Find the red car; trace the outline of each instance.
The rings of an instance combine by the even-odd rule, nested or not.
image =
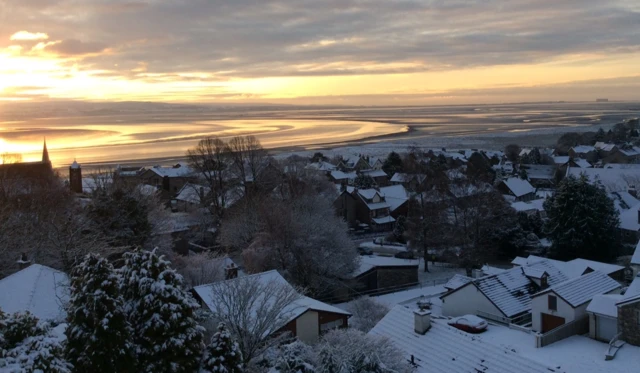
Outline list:
[[[476,316],[472,315],[465,315],[459,317],[453,318],[448,321],[448,324],[456,328],[469,333],[481,333],[485,331],[488,327],[488,323],[484,320]]]

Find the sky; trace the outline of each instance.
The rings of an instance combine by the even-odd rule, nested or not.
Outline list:
[[[276,0],[0,0],[0,101],[60,99],[122,101],[387,105],[394,104],[446,104],[559,100],[590,101],[602,96],[614,100],[640,100],[640,0]]]

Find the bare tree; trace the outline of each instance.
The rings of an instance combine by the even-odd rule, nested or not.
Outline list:
[[[249,184],[255,185],[265,164],[266,159],[268,155],[266,151],[255,136],[236,136],[229,140],[226,148],[231,160],[233,172],[238,180],[245,187],[244,194],[246,195]]]
[[[0,164],[5,164],[18,163],[22,162],[22,154],[18,153],[11,153],[5,152],[0,155]]]
[[[215,321],[224,322],[239,343],[246,364],[263,351],[278,344],[281,340],[274,334],[287,323],[299,307],[294,303],[302,296],[296,289],[284,281],[274,278],[268,281],[262,281],[260,277],[254,276],[246,276],[211,286],[211,305]]]
[[[229,195],[229,191],[233,188],[230,172],[230,168],[233,162],[232,155],[229,151],[229,147],[220,139],[216,137],[208,137],[201,140],[194,148],[188,149],[187,154],[190,167],[196,171],[209,187],[207,193],[203,193],[201,202],[203,206],[209,206],[212,214],[221,218],[228,203]]]
[[[365,333],[369,332],[390,310],[388,306],[373,299],[367,296],[364,296],[347,303],[345,309],[352,314],[352,316],[349,321],[350,326]]]
[[[187,256],[171,255],[171,261],[175,268],[183,277],[188,288],[218,282],[225,280],[226,257],[209,253],[192,253]]]

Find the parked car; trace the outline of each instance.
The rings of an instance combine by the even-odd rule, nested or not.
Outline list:
[[[448,324],[460,330],[470,333],[481,333],[485,331],[488,327],[488,323],[484,320],[474,315],[463,315],[465,316],[456,317],[449,320]]]
[[[373,250],[369,248],[365,247],[358,247],[357,249],[359,254],[362,255],[371,255],[373,254]]]

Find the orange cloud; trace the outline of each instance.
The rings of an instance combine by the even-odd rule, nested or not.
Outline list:
[[[49,36],[45,33],[40,32],[34,33],[29,32],[22,30],[24,31],[19,31],[11,35],[10,40],[14,41],[26,41],[45,40],[49,38]]]

